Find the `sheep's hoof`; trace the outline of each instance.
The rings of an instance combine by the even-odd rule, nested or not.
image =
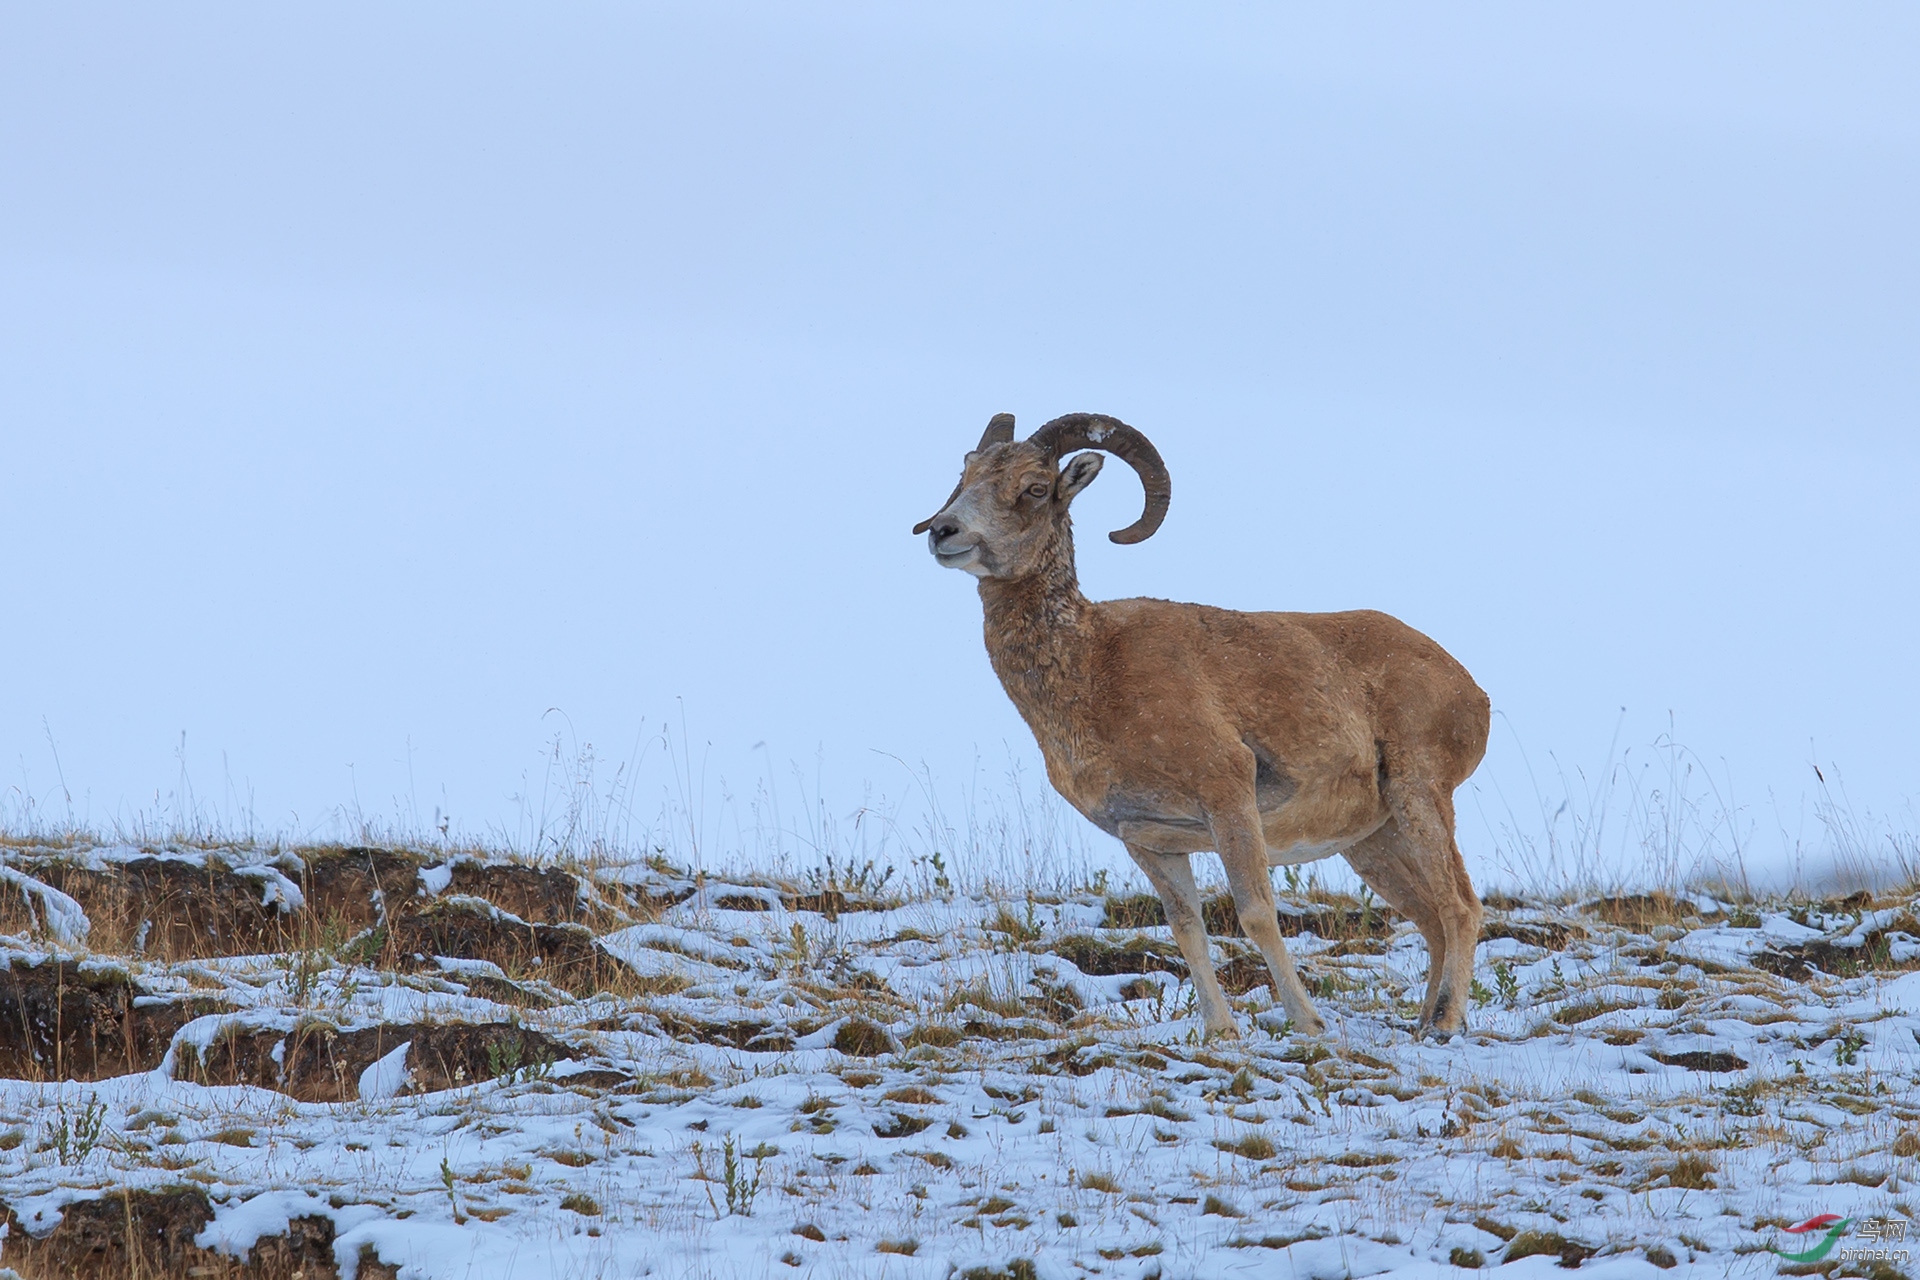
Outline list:
[[[1443,1044],[1449,1041],[1461,1028],[1440,1027],[1430,1023],[1423,1022],[1416,1025],[1413,1032],[1413,1038],[1417,1041],[1427,1039]]]

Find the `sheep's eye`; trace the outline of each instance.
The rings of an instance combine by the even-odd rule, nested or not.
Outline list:
[[[1051,485],[1044,483],[1036,483],[1028,486],[1026,491],[1031,497],[1042,498],[1048,496],[1051,491]]]

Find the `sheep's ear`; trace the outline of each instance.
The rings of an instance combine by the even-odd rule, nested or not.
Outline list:
[[[1103,455],[1092,452],[1084,452],[1070,458],[1061,471],[1057,484],[1057,495],[1061,501],[1069,501],[1092,482],[1101,470],[1104,460]]]

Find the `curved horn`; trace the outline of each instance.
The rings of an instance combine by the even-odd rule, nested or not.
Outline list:
[[[1014,436],[1015,418],[1011,413],[998,413],[992,417],[975,450],[977,452],[985,449],[991,445],[1011,442]]]
[[[1106,451],[1128,463],[1138,474],[1146,494],[1143,514],[1134,524],[1110,534],[1111,541],[1122,544],[1138,543],[1153,535],[1164,519],[1170,502],[1170,475],[1156,448],[1140,431],[1116,419],[1102,414],[1078,413],[1061,416],[1043,425],[1026,441],[1046,450],[1056,460],[1067,453],[1088,448]]]
[[[1012,442],[1015,428],[1015,416],[1008,413],[1000,413],[993,416],[974,451],[978,452],[992,445]],[[936,511],[936,515],[958,497],[964,485],[964,478]],[[930,527],[934,517],[930,516],[915,526],[911,532],[915,535],[924,534]]]

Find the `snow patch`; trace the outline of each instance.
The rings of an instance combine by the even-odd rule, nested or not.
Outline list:
[[[306,904],[304,896],[298,886],[272,864],[238,864],[229,868],[236,876],[260,880],[262,888],[262,905],[276,907],[283,915],[303,909]]]
[[[408,1040],[366,1068],[358,1078],[358,1097],[363,1101],[387,1101],[398,1095],[408,1083],[411,1075],[406,1066],[406,1058],[412,1044]]]
[[[385,1215],[373,1205],[351,1204],[339,1208],[307,1191],[273,1190],[223,1204],[214,1204],[214,1215],[205,1228],[194,1237],[194,1245],[244,1260],[262,1238],[286,1234],[295,1218],[319,1217],[332,1220],[337,1234],[352,1231]]]
[[[0,864],[0,882],[15,885],[25,895],[38,898],[40,902],[40,917],[53,938],[64,946],[77,947],[84,944],[90,931],[90,921],[77,901],[64,893],[10,866]]]

